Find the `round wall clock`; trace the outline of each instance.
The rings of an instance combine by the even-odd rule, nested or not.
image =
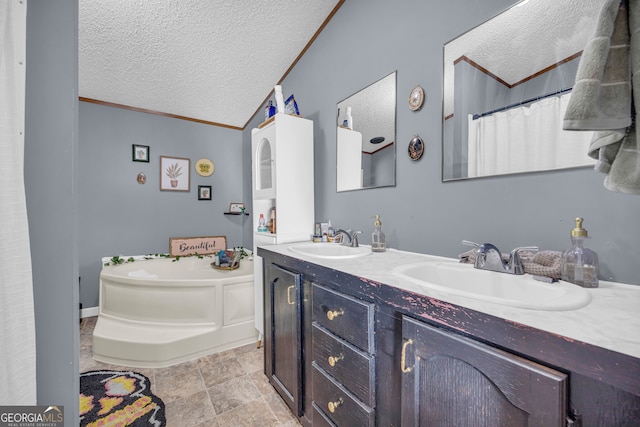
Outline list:
[[[215,168],[213,162],[207,159],[202,158],[204,159],[200,159],[196,162],[195,167],[197,173],[202,176],[209,176],[213,174]]]
[[[411,92],[408,100],[409,108],[413,111],[417,111],[422,107],[424,100],[424,90],[417,84]]]
[[[419,160],[422,156],[424,152],[424,141],[418,135],[414,135],[409,144],[408,149],[408,154],[411,160]]]

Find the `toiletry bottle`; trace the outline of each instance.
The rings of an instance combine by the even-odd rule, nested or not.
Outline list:
[[[586,288],[594,288],[598,287],[598,280],[599,268],[598,255],[593,251],[584,247],[584,240],[588,238],[587,230],[582,228],[583,218],[575,218],[575,227],[571,232],[572,248],[563,253],[562,264],[562,279]]]
[[[350,106],[347,106],[346,111],[346,126],[348,129],[353,130],[353,125],[352,110]]]
[[[273,106],[273,103],[270,99],[268,106],[265,107],[265,120],[269,119],[271,116],[275,115],[275,106]]]
[[[371,246],[372,252],[386,252],[386,237],[384,233],[381,228],[382,224],[380,219],[380,215],[376,214],[375,218],[376,218],[374,225],[374,230],[372,234]]]
[[[266,222],[263,214],[261,212],[259,219],[258,232],[265,232],[267,231]]]
[[[277,111],[277,113],[285,113],[285,106],[282,88],[280,85],[276,85],[274,90],[275,92],[275,96]]]
[[[276,208],[272,207],[270,212],[269,229],[270,233],[275,234],[276,232]]]

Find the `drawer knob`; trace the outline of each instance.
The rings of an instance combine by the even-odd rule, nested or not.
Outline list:
[[[337,356],[329,356],[328,358],[328,362],[331,367],[334,367],[340,360],[344,359],[344,356],[345,355],[341,354]]]
[[[340,310],[333,310],[327,311],[327,317],[329,320],[333,320],[340,316],[344,314],[344,312],[341,308]]]
[[[333,413],[337,410],[337,408],[343,404],[344,402],[342,398],[340,398],[336,401],[332,402],[328,402],[328,405],[327,405],[330,412]]]

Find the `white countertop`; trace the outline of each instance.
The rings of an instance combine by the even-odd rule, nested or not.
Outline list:
[[[591,295],[590,303],[579,309],[568,311],[556,311],[534,310],[512,307],[478,300],[438,291],[401,278],[392,274],[392,270],[400,265],[430,260],[452,261],[452,259],[391,249],[383,253],[373,253],[358,258],[346,259],[325,259],[293,252],[288,248],[293,245],[306,245],[310,242],[262,246],[267,250],[359,277],[420,294],[559,335],[565,337],[635,357],[640,359],[640,286],[613,282],[600,281],[598,288],[586,289]]]

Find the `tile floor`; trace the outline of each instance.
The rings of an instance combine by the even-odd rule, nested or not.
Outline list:
[[[101,369],[132,369],[145,375],[150,379],[153,392],[164,401],[168,427],[252,427],[281,426],[294,427],[300,425],[263,374],[263,349],[259,349],[253,344],[226,351],[166,368],[130,368],[97,362],[92,357],[92,334],[97,317],[83,318],[80,325],[80,372]]]

